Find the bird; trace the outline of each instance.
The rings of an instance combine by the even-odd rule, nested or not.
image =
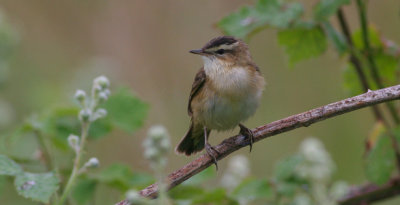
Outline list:
[[[213,161],[218,171],[218,167],[216,156],[219,154],[217,150],[209,144],[208,140],[212,130],[220,131],[231,130],[238,126],[240,127],[240,134],[249,138],[250,152],[254,141],[254,133],[242,123],[254,114],[260,102],[265,85],[265,80],[261,73],[259,68],[253,60],[247,44],[243,41],[237,38],[230,36],[220,36],[210,40],[201,49],[191,50],[188,52],[201,56],[203,60],[203,66],[197,73],[194,79],[189,97],[187,110],[191,120],[189,129],[175,148],[175,152],[179,154],[191,155],[203,150],[204,148]]]

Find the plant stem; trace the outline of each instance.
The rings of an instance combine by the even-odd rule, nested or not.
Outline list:
[[[76,178],[79,175],[78,172],[80,168],[80,161],[83,154],[84,147],[87,135],[88,135],[89,127],[89,122],[83,122],[82,125],[81,136],[79,149],[77,153],[76,152],[76,157],[74,161],[73,169],[70,177],[64,190],[59,202],[59,205],[63,205],[69,193],[70,192]]]
[[[376,63],[373,57],[372,53],[372,49],[370,43],[368,26],[367,22],[366,7],[365,2],[362,0],[356,0],[359,15],[362,33],[362,37],[364,46],[364,55],[366,58],[371,71],[372,77],[374,80],[379,89],[383,88],[384,86],[381,80]],[[398,115],[397,114],[396,109],[392,103],[387,103],[386,105],[393,119],[396,124],[400,124],[400,119]]]
[[[349,46],[350,56],[350,60],[354,66],[357,72],[364,91],[368,91],[369,87],[366,76],[363,71],[361,61],[357,57],[353,42],[352,41],[350,31],[347,24],[343,11],[340,7],[337,13],[337,15],[342,30],[347,40]],[[400,169],[400,148],[394,135],[391,130],[390,123],[385,119],[377,106],[372,107],[376,120],[384,122],[383,123],[387,129],[388,134],[391,139],[392,145],[396,155],[396,165],[399,171]],[[394,110],[395,112],[391,111],[392,116],[397,124],[396,117],[397,117],[394,107],[388,102],[386,104],[390,110]],[[366,32],[366,41],[364,38],[364,43],[366,43],[366,47],[370,47],[368,39],[368,32]],[[366,19],[364,15],[362,22],[364,22],[364,26],[366,29]],[[360,0],[357,0],[357,4],[358,2]]]
[[[34,135],[35,135],[38,142],[40,146],[43,157],[44,163],[47,169],[47,171],[54,169],[54,165],[52,160],[51,155],[45,140],[44,137],[40,131],[35,129],[34,131]]]
[[[351,38],[351,33],[347,24],[342,8],[339,8],[337,12],[337,18],[338,18],[341,29],[347,41],[350,53],[350,57],[349,60],[353,65],[356,71],[360,81],[362,87],[364,92],[368,91],[370,87],[365,74],[362,68],[362,66],[361,61],[357,58],[354,50],[354,46],[353,42]],[[376,119],[376,120],[380,121],[384,120],[383,115],[377,106],[372,106],[373,113]]]

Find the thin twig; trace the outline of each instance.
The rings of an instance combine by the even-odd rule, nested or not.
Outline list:
[[[369,33],[367,26],[366,6],[364,0],[356,0],[358,11],[360,17],[360,21],[362,33],[362,37],[364,46],[364,55],[367,60],[369,66],[371,71],[372,77],[379,89],[383,88],[384,86],[379,76],[378,69],[372,54],[372,49],[370,44]],[[398,143],[394,135],[391,130],[388,130],[389,134],[396,157],[397,161],[397,167],[400,171],[400,148]],[[389,102],[390,103],[386,103],[387,108],[395,123],[395,124],[399,124],[400,122],[396,109],[393,104]],[[384,121],[386,127],[390,127],[389,123]]]
[[[372,52],[369,40],[369,32],[367,26],[366,8],[364,3],[363,0],[357,0],[357,6],[360,19],[361,28],[364,47],[364,52],[369,64],[370,64],[371,73],[374,80],[378,87],[381,88],[383,87],[383,84],[380,79],[377,67],[374,60],[372,56]]]
[[[359,77],[362,86],[364,91],[368,91],[369,87],[367,79],[363,71],[361,61],[357,57],[352,39],[351,38],[351,33],[347,24],[342,8],[338,8],[337,15],[339,22],[340,26],[349,46],[350,56],[350,61],[353,65]],[[399,171],[400,169],[400,149],[396,139],[394,135],[390,129],[391,129],[390,123],[386,120],[381,112],[377,106],[372,106],[372,108],[375,118],[379,121],[383,122],[388,131],[389,136],[391,140],[393,148],[395,151],[397,161],[396,165]],[[391,103],[387,103],[388,108],[394,119],[397,124],[396,117],[396,112],[394,108]],[[366,45],[369,45],[369,41],[366,39]],[[368,33],[367,38],[368,40]]]
[[[338,18],[341,29],[345,37],[349,47],[350,55],[349,60],[353,65],[356,71],[360,81],[363,91],[366,92],[371,88],[368,83],[367,78],[362,68],[362,66],[361,62],[356,56],[354,52],[354,45],[351,37],[351,33],[344,15],[342,8],[339,8],[337,12],[337,18]],[[373,113],[375,117],[378,121],[380,121],[384,120],[383,116],[381,112],[377,106],[372,106]]]
[[[361,28],[364,47],[364,51],[363,53],[365,57],[366,58],[371,71],[372,77],[379,89],[383,88],[384,86],[381,80],[375,60],[373,57],[372,49],[370,44],[369,33],[367,22],[366,7],[364,0],[358,0],[356,1],[360,20]],[[393,104],[389,103],[386,103],[387,107],[391,116],[396,124],[400,124],[400,119],[397,113],[396,109]]]
[[[46,141],[43,135],[39,130],[35,129],[34,132],[34,134],[39,144],[41,153],[42,153],[44,164],[46,167],[47,171],[51,171],[55,168],[53,162],[50,152],[50,151],[46,143]]]
[[[314,123],[339,115],[357,110],[366,107],[393,100],[400,98],[400,85],[395,86],[375,91],[371,91],[357,96],[333,103],[295,115],[264,125],[252,130],[254,134],[254,142],[257,142],[268,137],[302,127],[306,127]],[[180,169],[172,173],[168,177],[168,190],[178,185],[198,173],[205,169],[213,164],[212,158],[208,154],[203,154],[193,161],[189,163]],[[224,140],[222,143],[214,147],[219,154],[215,157],[220,160],[239,149],[249,145],[249,139],[241,135],[237,135]],[[157,184],[153,184],[140,191],[141,196],[153,198],[156,197],[158,188]],[[124,200],[116,204],[118,205],[129,205],[128,201]]]
[[[394,178],[390,180],[390,181],[383,185],[379,186],[372,184],[368,184],[355,188],[351,188],[350,192],[342,199],[338,201],[338,204],[343,205],[350,205],[367,204],[392,197],[400,194],[400,178]]]

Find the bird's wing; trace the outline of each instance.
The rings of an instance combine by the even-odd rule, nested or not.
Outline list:
[[[189,97],[188,108],[188,112],[189,116],[192,116],[192,112],[191,103],[192,100],[201,89],[203,86],[206,80],[206,75],[204,69],[204,67],[202,67],[196,75],[193,83],[192,86],[191,92]]]

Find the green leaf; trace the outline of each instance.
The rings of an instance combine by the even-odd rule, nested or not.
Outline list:
[[[299,3],[282,3],[282,1],[274,0],[259,0],[255,6],[249,6],[243,7],[237,12],[235,12],[224,18],[217,25],[222,29],[225,34],[230,35],[236,36],[240,38],[244,38],[250,34],[266,26],[273,26],[279,28],[287,28],[292,22],[296,20],[302,15],[304,10],[302,5]]]
[[[208,167],[208,168],[204,170],[198,174],[192,177],[183,183],[186,185],[198,185],[210,179],[215,178],[216,174],[214,167]]]
[[[379,185],[383,184],[389,180],[392,173],[395,167],[395,154],[389,136],[386,134],[382,134],[379,138],[376,144],[368,154],[366,160],[366,166],[365,168],[367,177],[370,181]]]
[[[142,189],[155,182],[154,177],[151,175],[146,173],[142,173],[134,172],[132,177],[128,181],[131,188]]]
[[[269,184],[266,180],[253,179],[249,179],[244,181],[237,187],[236,187],[232,194],[235,198],[243,200],[250,201],[257,199],[263,198],[264,199],[268,199],[272,197],[272,191]]]
[[[47,173],[43,173],[37,174],[24,172],[16,176],[14,184],[16,189],[19,194],[26,198],[45,203],[48,203],[52,195],[58,188],[59,183],[59,179],[55,175],[53,172]]]
[[[290,196],[290,197],[294,195],[296,190],[304,185],[307,185],[308,183],[306,179],[300,177],[297,173],[297,169],[296,169],[300,164],[304,162],[303,156],[299,155],[293,155],[279,161],[277,165],[275,166],[274,175],[274,182],[277,192],[281,194],[286,196]]]
[[[351,96],[357,95],[363,92],[363,89],[359,80],[359,78],[353,64],[348,63],[345,68],[343,72],[343,86],[344,88],[349,94]]]
[[[371,26],[370,25],[368,29],[369,37],[369,41],[372,48],[380,48],[382,47],[382,43],[380,39],[380,35],[375,27]],[[352,37],[355,47],[362,50],[364,49],[364,44],[363,42],[362,33],[361,29],[357,29],[359,30],[354,31]]]
[[[22,168],[15,162],[6,156],[4,155],[0,155],[0,175],[8,175],[13,176],[17,175],[22,172]]]
[[[88,204],[88,203],[93,197],[96,189],[97,181],[93,179],[81,178],[80,178],[74,188],[72,192],[72,197],[77,204],[81,205]]]
[[[215,189],[211,191],[198,196],[198,197],[194,199],[192,204],[199,204],[203,205],[204,204],[225,204],[234,205],[239,204],[234,200],[229,198],[226,193],[225,189],[219,188],[220,189]]]
[[[113,127],[109,119],[107,117],[105,118],[96,120],[96,121],[91,124],[89,131],[89,135],[90,139],[99,139],[105,136],[111,132],[113,128]]]
[[[277,165],[275,167],[274,174],[274,178],[279,181],[291,181],[292,179],[297,177],[296,171],[296,167],[302,162],[303,162],[303,158],[299,155],[294,155],[292,156],[291,156],[279,161]]]
[[[296,190],[300,188],[299,184],[288,182],[279,182],[275,185],[276,189],[276,190],[279,194],[290,197],[293,197],[296,191]]]
[[[79,107],[58,107],[51,110],[50,112],[43,116],[43,127],[41,130],[45,135],[51,137],[51,141],[58,149],[66,151],[70,150],[70,147],[68,145],[67,139],[70,134],[79,134],[81,130],[81,124],[78,119]],[[104,136],[111,132],[113,128],[109,118],[104,119],[100,119],[91,124],[89,131],[89,139],[99,139]]]
[[[303,26],[295,28],[283,30],[278,33],[278,40],[279,44],[283,46],[285,50],[289,57],[289,65],[292,66],[299,61],[313,57],[316,57],[320,55],[325,51],[327,47],[327,43],[325,35],[322,30],[319,26]]]
[[[200,186],[184,185],[179,185],[181,186],[177,186],[169,191],[168,193],[170,197],[177,200],[188,199],[193,199],[199,197],[199,196],[204,194],[205,191]]]
[[[325,33],[326,31],[327,36],[330,40],[340,55],[342,55],[346,52],[348,48],[346,40],[344,36],[334,28],[330,22],[327,21],[322,23]]]
[[[399,68],[400,64],[400,59],[386,53],[381,49],[380,51],[375,53],[374,55],[374,59],[379,70],[380,77],[381,77],[384,84],[390,86],[397,84],[398,80],[398,74],[397,72]]]
[[[130,187],[129,181],[133,175],[131,168],[126,165],[122,164],[114,164],[109,166],[103,170],[97,175],[96,179],[102,183],[105,183],[122,191],[127,191]]]
[[[100,183],[104,183],[110,186],[118,189],[122,191],[126,191],[131,188],[141,189],[145,187],[154,182],[154,178],[150,175],[145,173],[134,173],[130,167],[126,165],[122,164],[114,164],[109,166],[103,170],[95,177]]]
[[[104,108],[107,110],[109,118],[114,125],[128,132],[132,133],[138,128],[142,126],[148,110],[148,105],[135,96],[128,88],[123,88],[118,91],[112,95],[110,97],[104,104]]]
[[[70,147],[68,146],[67,137],[71,134],[80,134],[80,123],[78,119],[79,108],[75,107],[56,107],[58,108],[53,108],[50,112],[43,115],[43,125],[41,131],[45,136],[49,136],[52,143],[55,147],[61,150],[65,151],[69,151]]]
[[[320,21],[324,21],[328,20],[329,17],[335,14],[338,9],[343,5],[351,3],[350,2],[350,0],[320,0],[315,6],[313,9],[314,17],[315,20]]]
[[[364,90],[362,86],[360,82],[359,77],[355,68],[352,63],[348,63],[345,68],[343,73],[344,83],[343,81],[344,88],[348,91],[350,96],[351,96],[357,95],[365,91]],[[378,89],[377,85],[376,84],[372,78],[371,73],[366,66],[362,66],[361,68],[369,84],[369,89],[373,90]]]

